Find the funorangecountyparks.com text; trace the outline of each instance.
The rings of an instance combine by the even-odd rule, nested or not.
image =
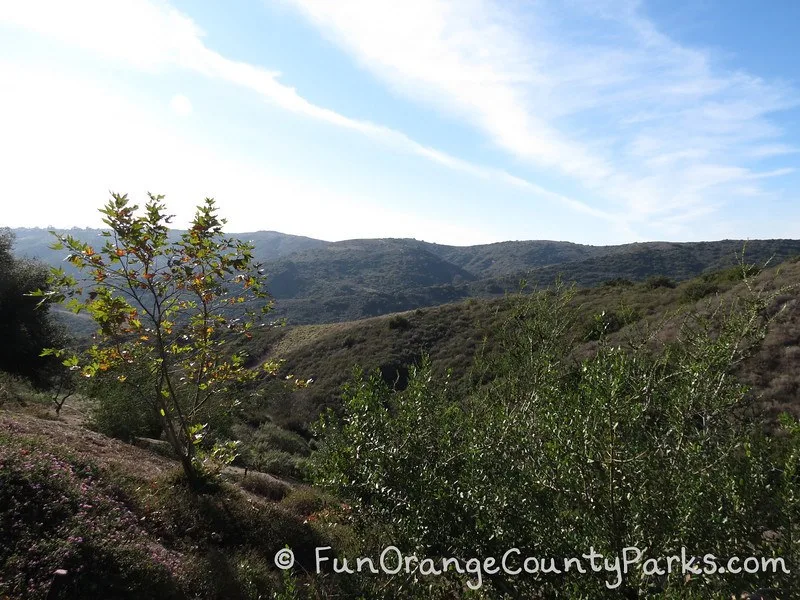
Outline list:
[[[737,557],[719,558],[712,554],[695,555],[682,548],[680,554],[661,557],[646,557],[644,551],[636,547],[624,547],[621,557],[607,557],[590,547],[589,552],[578,557],[564,558],[545,558],[525,555],[519,548],[510,548],[501,557],[469,558],[421,558],[413,554],[405,554],[395,546],[388,546],[376,557],[334,557],[329,546],[315,548],[315,569],[317,573],[332,569],[336,573],[364,573],[397,575],[401,573],[435,577],[449,571],[472,576],[466,584],[473,590],[483,587],[484,577],[502,573],[513,576],[524,574],[558,574],[574,571],[584,574],[605,572],[609,574],[605,585],[610,589],[615,589],[622,585],[625,575],[633,569],[640,569],[644,576],[663,576],[675,573],[694,576],[767,572],[790,574],[783,557]],[[294,556],[290,548],[284,548],[275,554],[275,565],[282,569],[290,569],[294,564]]]

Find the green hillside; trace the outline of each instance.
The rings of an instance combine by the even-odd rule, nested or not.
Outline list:
[[[619,277],[641,282],[651,276],[664,276],[680,281],[735,265],[738,255],[746,245],[748,260],[761,264],[771,259],[777,263],[800,253],[800,240],[731,240],[691,243],[647,243],[600,247],[583,246],[564,242],[513,242],[467,247],[440,246],[411,240],[360,240],[333,243],[311,251],[302,252],[265,265],[271,277],[273,293],[280,299],[275,313],[296,324],[352,320],[472,298],[499,296],[516,289],[523,278],[532,284],[547,285],[559,275],[582,286],[593,286]]]
[[[555,241],[516,241],[461,247],[435,244],[409,239],[370,239],[330,242],[272,232],[234,234],[255,244],[255,258],[263,263],[270,282],[270,291],[278,301],[274,315],[295,324],[342,322],[437,305],[470,298],[498,297],[517,288],[522,278],[533,284],[546,285],[559,276],[583,286],[592,286],[618,278],[641,281],[653,276],[664,276],[680,281],[734,265],[746,243],[748,261],[761,264],[770,259],[779,262],[800,254],[800,240],[729,240],[688,243],[649,242],[612,246],[591,246]],[[63,265],[63,253],[49,249],[50,236],[44,229],[17,229],[16,251],[19,255],[39,258],[51,265]],[[69,232],[80,239],[90,240],[99,236],[99,230],[82,229]],[[81,322],[72,324],[80,330]]]
[[[263,331],[255,336],[248,348],[254,363],[273,357],[285,359],[284,372],[314,379],[314,384],[289,396],[270,399],[270,409],[279,412],[278,420],[295,428],[302,428],[316,417],[321,407],[338,405],[340,386],[349,379],[354,366],[380,370],[387,382],[403,385],[410,365],[418,362],[423,353],[429,354],[436,369],[442,373],[451,368],[457,378],[464,376],[472,358],[486,339],[488,352],[492,349],[493,335],[507,315],[509,302],[501,297],[468,300],[349,322],[280,327]],[[579,290],[576,299],[583,317],[576,335],[584,341],[575,349],[576,356],[587,355],[593,347],[599,315],[605,313],[603,320],[616,339],[624,339],[626,334],[647,324],[654,325],[672,318],[674,324],[683,310],[698,308],[716,295],[736,294],[742,290],[738,268],[717,271],[670,287],[669,280],[657,279],[636,283],[621,281]],[[800,415],[800,301],[800,291],[796,290],[780,322],[773,327],[759,353],[742,366],[742,375],[763,397],[763,402],[774,415],[788,407]],[[800,261],[794,260],[765,270],[756,280],[760,282],[774,280],[774,285],[789,285],[800,280]],[[674,325],[667,324],[666,331],[674,331]]]
[[[426,546],[437,557],[492,537],[463,526],[494,510],[496,490],[515,495],[508,513],[496,514],[509,536],[480,551],[490,557],[524,534],[541,541],[554,523],[564,532],[573,531],[574,498],[589,497],[580,519],[609,513],[594,508],[608,489],[605,472],[579,456],[562,469],[546,455],[527,475],[508,461],[509,452],[527,456],[531,439],[542,445],[552,430],[564,439],[606,440],[602,403],[612,399],[606,373],[628,362],[630,416],[608,424],[608,432],[623,428],[626,442],[655,450],[631,452],[629,461],[652,455],[660,460],[642,481],[651,504],[641,511],[632,504],[625,509],[646,519],[675,488],[687,504],[672,508],[677,516],[696,508],[702,526],[720,507],[699,502],[676,468],[666,489],[661,486],[673,452],[689,452],[688,465],[738,465],[724,444],[739,440],[727,413],[707,431],[725,442],[706,456],[704,398],[716,396],[703,377],[724,377],[726,394],[739,398],[738,380],[752,388],[737,409],[750,410],[752,398],[768,417],[766,429],[747,429],[761,445],[746,469],[724,476],[737,486],[733,498],[747,498],[741,530],[795,531],[765,497],[794,507],[789,467],[775,480],[777,460],[792,460],[789,429],[776,436],[776,417],[785,411],[800,416],[800,260],[794,257],[759,271],[759,266],[732,266],[739,241],[698,244],[645,244],[603,249],[535,243],[506,246],[446,250],[410,240],[361,240],[316,246],[278,259],[288,275],[271,277],[278,305],[327,319],[354,313],[356,320],[288,326],[264,325],[224,348],[245,349],[254,375],[231,388],[232,408],[205,413],[212,435],[206,443],[239,443],[233,461],[198,490],[180,474],[176,456],[136,389],[117,378],[81,379],[63,409],[53,414],[53,389],[34,389],[17,376],[0,373],[0,506],[5,518],[0,530],[11,542],[0,553],[0,596],[27,588],[29,597],[44,597],[59,580],[52,575],[56,567],[69,573],[57,597],[133,597],[211,598],[501,598],[508,589],[537,589],[537,581],[488,581],[483,595],[464,593],[463,579],[442,578],[433,585],[313,572],[314,547],[326,546],[339,556],[370,555],[397,539],[433,533]],[[552,328],[557,294],[531,294],[531,306],[545,307],[541,313],[519,313],[521,295],[500,293],[525,278],[532,283],[524,291],[548,288],[560,272],[580,281],[567,309],[578,318],[558,334],[559,354],[551,364],[562,387],[578,381],[584,367],[593,371],[569,393],[554,395],[536,435],[520,429],[515,442],[506,435],[519,407],[517,401],[536,381],[536,371],[528,374],[526,334]],[[680,337],[682,319],[710,313],[719,302],[744,296],[747,287],[785,291],[757,310],[758,319],[777,314],[756,351],[728,373],[728,341],[718,362],[712,334],[700,346]],[[644,333],[682,348],[684,370],[666,371],[648,411],[639,411],[639,358],[661,369],[646,352],[615,352]],[[569,488],[542,486],[538,498],[566,503],[549,517],[516,508],[538,484],[542,466]],[[747,261],[793,254],[795,242],[752,242],[746,252]],[[348,423],[337,438],[312,427],[328,407]],[[274,568],[273,558],[286,544],[294,549],[298,567],[289,575]],[[790,545],[780,533],[753,546],[754,554],[786,551]],[[471,372],[480,353],[493,365],[512,365],[504,377]],[[487,278],[481,275],[524,261],[541,263],[527,272]],[[754,577],[717,585],[737,593],[771,579]],[[482,495],[464,503],[454,502],[453,485]],[[605,531],[602,521],[573,542],[578,547]],[[285,360],[276,375],[256,368],[273,359]],[[595,485],[590,494],[571,475],[576,468]],[[357,368],[380,375],[372,380],[352,378]],[[405,301],[421,307],[382,315]],[[692,476],[695,483],[716,492],[716,482]],[[705,531],[677,517],[682,532]],[[592,416],[592,434],[580,429],[585,414]],[[412,372],[428,355],[432,371]],[[682,378],[676,387],[663,387],[673,374]],[[409,496],[408,509],[423,519],[401,517]],[[560,444],[545,444],[543,451],[559,453]],[[706,352],[694,366],[692,348]],[[83,314],[77,317],[90,331],[94,324]],[[274,253],[288,249],[275,237]],[[502,403],[494,400],[509,381]],[[523,346],[508,346],[511,333]],[[653,356],[668,356],[657,343]],[[514,523],[537,526],[526,533]],[[684,449],[683,435],[695,440]]]

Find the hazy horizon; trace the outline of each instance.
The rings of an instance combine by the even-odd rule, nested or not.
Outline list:
[[[727,241],[739,241],[743,242],[777,240],[800,240],[800,236],[796,237],[746,238],[728,238],[685,240],[658,239],[629,242],[622,242],[614,244],[587,244],[567,239],[509,239],[480,243],[449,244],[434,240],[430,240],[411,237],[367,237],[336,239],[315,238],[308,236],[272,230],[262,230],[240,231],[226,230],[226,235],[237,236],[270,233],[286,236],[305,238],[328,243],[339,243],[353,241],[388,240],[411,240],[431,244],[448,246],[465,247],[520,242],[534,242],[563,243],[590,246],[619,246],[637,244],[677,244],[700,243],[711,243]],[[68,227],[20,226],[9,228],[13,230],[35,230],[45,232],[52,230],[57,231],[70,231],[101,230],[105,227],[72,226]],[[185,231],[179,228],[170,228],[171,231]],[[5,227],[1,222],[0,227]]]

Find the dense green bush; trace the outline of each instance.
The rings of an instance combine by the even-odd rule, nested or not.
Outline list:
[[[599,340],[605,336],[616,332],[628,325],[638,320],[641,316],[638,311],[629,307],[622,306],[617,310],[611,310],[603,311],[594,315],[586,327],[584,339],[588,341],[595,341]]]
[[[310,453],[309,443],[302,437],[296,433],[282,428],[271,422],[267,421],[255,428],[242,424],[237,424],[232,429],[232,436],[240,442],[236,462],[241,466],[280,476],[286,476],[294,478],[302,478],[304,474],[306,458]]]
[[[726,269],[703,275],[703,279],[710,281],[725,282],[738,282],[755,276],[761,272],[761,268],[754,264],[747,264],[743,263]]]
[[[282,506],[294,514],[303,517],[307,517],[318,511],[322,510],[326,505],[326,499],[318,492],[310,488],[296,488],[289,493],[281,502]]]
[[[7,402],[16,404],[22,406],[26,406],[31,403],[37,405],[48,405],[51,401],[49,396],[45,393],[34,388],[34,387],[28,379],[15,375],[0,371],[0,407],[3,407]]]
[[[749,265],[743,262],[736,266],[721,270],[707,273],[687,283],[683,288],[681,298],[682,302],[695,302],[713,294],[718,293],[727,289],[732,285],[753,277],[757,275],[761,269],[755,265]]]
[[[40,357],[42,350],[47,347],[59,346],[64,343],[65,332],[54,320],[46,307],[37,309],[38,300],[26,295],[47,285],[48,269],[41,263],[31,260],[15,258],[12,254],[14,235],[9,229],[0,229],[0,341],[0,371],[26,377],[39,387],[47,387],[62,369],[59,361],[51,357]]]
[[[256,428],[250,427],[242,424],[234,426],[232,430],[233,436],[240,441],[238,463],[243,466],[273,474],[299,478],[303,476],[305,459],[310,453],[309,444],[305,439],[296,433],[282,428],[272,422],[266,421]]]
[[[700,279],[689,282],[683,289],[681,299],[685,302],[695,302],[708,296],[719,292],[719,286],[712,282]]]
[[[521,298],[500,334],[499,351],[476,362],[468,390],[457,390],[426,363],[413,371],[404,392],[393,391],[377,374],[358,376],[347,388],[343,416],[327,415],[319,424],[320,449],[313,459],[316,480],[352,504],[361,533],[421,557],[501,557],[509,548],[518,548],[523,556],[562,558],[583,556],[591,548],[611,559],[624,556],[624,548],[639,547],[650,558],[680,555],[683,547],[692,555],[783,557],[794,574],[800,566],[795,541],[798,535],[797,470],[800,442],[797,426],[787,422],[787,435],[770,439],[750,411],[750,394],[733,376],[736,365],[766,334],[764,311],[772,298],[757,294],[685,319],[678,340],[657,348],[645,339],[625,350],[600,337],[596,354],[576,364],[570,359],[577,314],[571,307],[569,290],[558,289]],[[601,598],[724,598],[763,586],[797,590],[797,576],[774,573],[652,577],[636,569],[621,575],[618,589],[607,588],[617,578],[612,573],[580,573],[574,570],[560,574],[484,575],[484,591],[491,597]],[[384,587],[411,586],[423,597],[430,578],[410,576],[385,583]],[[451,574],[462,586],[473,577]],[[769,542],[764,530],[776,533]]]
[[[617,277],[606,281],[601,284],[605,287],[629,287],[633,286],[633,282],[629,279],[620,277]]]
[[[280,480],[258,473],[249,473],[239,482],[242,488],[254,494],[273,501],[279,501],[286,497],[291,488],[285,483]]]
[[[251,440],[251,446],[258,450],[277,450],[306,457],[309,453],[308,442],[302,437],[296,433],[281,428],[270,422],[265,422],[259,426],[257,430],[253,433]]]
[[[645,280],[644,285],[646,289],[669,288],[675,288],[676,284],[674,280],[662,275],[657,275],[649,277]]]
[[[296,455],[277,450],[273,450],[260,453],[253,458],[252,462],[253,468],[278,476],[290,477],[297,479],[303,478],[306,470],[306,459]]]
[[[394,329],[405,330],[411,327],[411,323],[407,318],[400,315],[396,315],[389,319],[388,324],[389,329]]]
[[[93,401],[90,417],[92,428],[106,435],[128,441],[138,437],[158,438],[161,433],[161,423],[149,399],[141,395],[136,387],[127,382],[125,384],[109,378],[89,380],[86,385],[86,393]]]

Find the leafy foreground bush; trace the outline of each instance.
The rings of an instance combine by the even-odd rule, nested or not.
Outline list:
[[[505,574],[484,572],[479,598],[726,598],[759,588],[776,588],[781,599],[800,589],[798,552],[800,428],[786,419],[784,431],[768,436],[750,410],[749,392],[731,376],[738,362],[762,340],[768,324],[763,315],[773,298],[759,293],[686,317],[678,341],[659,345],[656,335],[646,335],[628,348],[614,347],[601,336],[596,355],[577,364],[570,357],[576,312],[570,306],[571,291],[559,288],[520,299],[501,335],[500,352],[477,361],[467,390],[457,389],[446,379],[437,378],[427,362],[413,372],[406,390],[394,393],[377,375],[359,375],[347,390],[342,418],[327,415],[320,423],[321,447],[314,460],[316,480],[351,504],[355,523],[366,541],[358,551],[377,555],[389,543],[419,557],[470,559],[496,557],[498,567],[505,552],[516,547],[521,558],[511,566],[521,569],[523,557],[555,558],[561,572]],[[685,575],[679,566],[670,574],[645,574],[641,563],[626,573],[599,572],[562,569],[566,558],[586,555],[593,549],[612,561],[634,546],[648,558],[711,554],[725,562],[730,557],[783,557],[790,572]],[[435,597],[475,597],[465,584],[477,582],[475,574],[452,572],[442,575],[404,574],[374,580],[382,595]]]

